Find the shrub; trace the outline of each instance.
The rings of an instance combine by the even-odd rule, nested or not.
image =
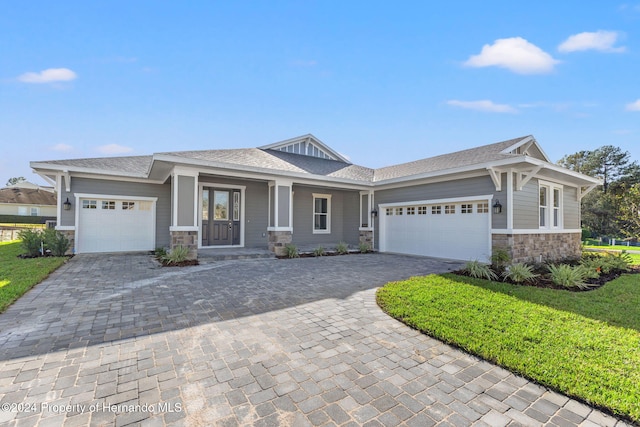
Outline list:
[[[158,260],[162,260],[167,254],[167,253],[166,249],[162,247],[159,247],[154,250],[154,255]]]
[[[572,266],[565,264],[552,265],[552,264],[547,267],[550,273],[552,282],[557,285],[567,288],[572,288],[587,289],[593,285],[586,284],[585,281],[587,274],[584,267],[580,265],[578,266]]]
[[[370,251],[370,246],[366,243],[360,243],[359,246],[359,251],[362,253],[366,253]]]
[[[44,246],[46,249],[50,250],[52,255],[58,257],[65,256],[70,247],[70,241],[64,234],[54,229],[50,228],[49,229],[45,229],[42,235]]]
[[[617,253],[609,253],[605,258],[608,265],[612,271],[619,272],[628,272],[629,268],[633,261],[629,253],[624,251]]]
[[[298,258],[299,256],[299,252],[297,246],[292,244],[286,244],[285,246],[286,254],[288,258]]]
[[[539,274],[534,273],[532,267],[523,263],[515,263],[506,268],[504,276],[505,280],[508,279],[514,282],[519,284],[536,278]]]
[[[463,271],[470,276],[475,278],[479,278],[489,280],[495,280],[499,277],[491,269],[488,265],[475,260],[476,261],[470,261],[465,264]]]
[[[339,254],[347,254],[348,252],[348,247],[347,243],[343,242],[340,242],[336,247],[336,252]]]
[[[38,230],[29,229],[25,229],[18,232],[18,237],[21,241],[21,244],[26,253],[27,256],[32,257],[37,257],[41,255],[41,251],[43,246],[43,237],[42,232]]]
[[[169,264],[178,264],[185,261],[189,255],[190,249],[182,245],[174,247],[168,254],[164,255],[162,259],[164,263]]]
[[[494,247],[492,253],[491,258],[491,264],[494,269],[499,272],[502,273],[510,262],[511,261],[511,257],[507,249],[508,248]]]
[[[325,249],[321,246],[320,246],[313,250],[313,252],[314,256],[319,257],[325,255]]]

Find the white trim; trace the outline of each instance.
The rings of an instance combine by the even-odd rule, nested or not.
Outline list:
[[[56,225],[55,229],[61,231],[75,231],[76,227],[74,226],[62,226]]]
[[[519,172],[518,174],[517,187],[516,185],[517,191],[522,191],[523,187],[544,167],[542,165],[538,165],[537,167],[532,170],[528,172]],[[521,176],[526,175],[523,177]]]
[[[540,229],[562,230],[564,225],[564,205],[563,201],[564,193],[564,186],[560,184],[538,179],[538,224],[540,224],[540,206],[539,202],[540,194],[540,190],[542,187],[547,188],[547,198],[548,203],[546,209],[545,226],[540,226]],[[554,201],[555,201],[554,192],[555,190],[559,190],[559,201],[560,201],[558,209],[558,225],[554,227],[553,223]]]
[[[56,207],[56,212],[57,222],[60,223],[62,222],[62,205],[63,203],[62,198],[62,194],[61,177],[58,173],[58,175],[56,175],[56,179],[55,186],[57,194]]]
[[[332,160],[337,160],[346,163],[351,164],[351,162],[334,150],[327,145],[311,134],[304,135],[292,138],[274,143],[257,147],[260,149],[266,150],[267,149],[277,149],[283,146],[287,146],[296,143],[300,142],[311,143],[317,146],[328,154],[336,158]]]
[[[312,234],[331,234],[331,202],[332,194],[316,193],[312,193]],[[326,230],[317,230],[315,227],[315,219],[316,215],[315,206],[315,199],[327,199],[327,214],[326,212],[327,219]]]
[[[507,202],[507,228],[512,229],[514,223],[513,194],[514,196],[513,186],[514,174],[512,170],[507,171],[507,178],[506,182],[507,186],[506,192]]]
[[[598,186],[598,184],[594,184],[586,187],[577,187],[577,190],[576,195],[577,201],[581,201],[584,196],[585,196],[594,189]]]
[[[293,227],[267,227],[267,231],[286,231],[293,232]]]
[[[495,186],[496,191],[499,192],[501,191],[501,181],[502,171],[497,170],[492,167],[487,167],[487,170]]]
[[[132,200],[149,201],[156,202],[158,199],[158,197],[133,196],[129,196],[108,194],[83,193],[76,193],[73,195],[77,198],[88,198],[101,200],[106,199],[128,200]]]
[[[359,191],[359,209],[360,213],[359,222],[359,231],[373,231],[373,224],[374,220],[370,212],[373,210],[373,191],[371,190]],[[367,226],[365,227],[362,226],[363,213],[362,208],[362,197],[366,195],[368,197],[367,200]]]
[[[170,226],[169,231],[198,231],[198,227],[194,226]]]
[[[580,229],[491,229],[491,234],[569,234],[580,233],[583,231]]]
[[[199,182],[198,185],[197,210],[196,208],[198,218],[197,223],[198,239],[197,237],[198,248],[210,248],[233,247],[245,247],[245,230],[246,226],[245,221],[245,202],[246,186],[242,185],[224,184],[212,182]],[[216,188],[224,188],[234,190],[240,190],[240,245],[218,245],[202,246],[202,212],[201,205],[203,188],[206,186]]]
[[[492,195],[480,195],[476,196],[470,196],[451,198],[433,199],[413,201],[386,203],[380,204],[378,205],[380,209],[386,208],[388,207],[422,205],[438,204],[449,203],[456,203],[468,201],[486,201],[490,202],[494,196]],[[379,211],[379,218],[384,215]]]

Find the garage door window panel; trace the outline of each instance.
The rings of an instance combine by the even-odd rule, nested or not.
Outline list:
[[[440,215],[442,212],[442,207],[440,206],[432,206],[431,211],[432,215]]]
[[[455,214],[455,205],[445,205],[445,214]]]
[[[83,200],[82,203],[82,208],[85,209],[96,209],[97,207],[97,201],[95,200]]]

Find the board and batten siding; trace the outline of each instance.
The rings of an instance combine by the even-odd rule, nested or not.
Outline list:
[[[83,193],[100,195],[119,196],[146,197],[157,197],[156,208],[156,239],[155,246],[160,247],[169,246],[170,235],[169,230],[171,219],[171,186],[169,183],[165,184],[152,184],[132,182],[73,177],[71,181],[71,192],[66,192],[64,186],[61,191],[61,200],[66,200],[67,196],[73,205],[69,211],[61,210],[60,226],[75,226],[75,211],[78,207],[75,201],[75,193]]]
[[[245,247],[258,248],[268,248],[267,228],[269,203],[268,200],[269,188],[267,182],[249,181],[212,176],[199,176],[199,183],[208,186],[213,186],[212,183],[222,184],[228,186],[245,186],[245,222],[241,225],[244,227],[245,239]]]
[[[349,191],[294,185],[293,190],[293,228],[292,243],[299,246],[308,245],[324,245],[328,249],[330,245],[334,245],[340,242],[345,242],[354,246],[358,245],[359,238],[360,200],[359,191]],[[331,209],[330,222],[331,232],[327,234],[313,234],[313,194],[314,194],[331,194]]]

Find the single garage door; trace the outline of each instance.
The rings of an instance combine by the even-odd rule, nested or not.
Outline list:
[[[142,200],[138,199],[96,198],[87,197],[79,199],[79,206],[76,249],[78,253],[114,252],[152,250],[155,244],[155,199]]]
[[[389,252],[465,260],[475,260],[488,261],[490,254],[490,224],[489,201],[485,199],[451,202],[398,205],[394,204],[390,206],[381,205],[380,238],[380,251]]]

